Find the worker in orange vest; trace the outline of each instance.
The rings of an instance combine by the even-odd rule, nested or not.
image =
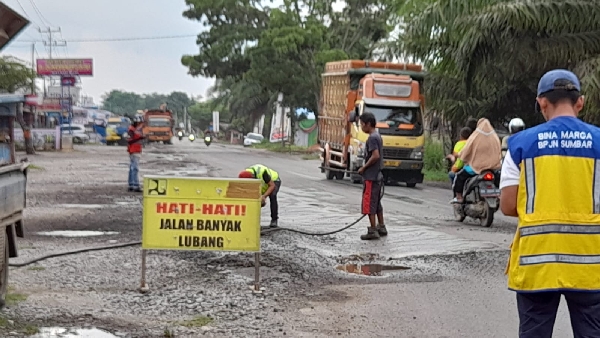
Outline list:
[[[130,156],[129,177],[128,181],[129,185],[128,192],[142,192],[139,182],[138,171],[139,173],[139,163],[142,151],[142,144],[144,137],[142,132],[143,122],[142,117],[138,115],[133,118],[128,130],[128,136],[129,136],[127,149]]]

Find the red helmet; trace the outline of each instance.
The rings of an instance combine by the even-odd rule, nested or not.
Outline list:
[[[254,179],[255,177],[253,173],[245,170],[243,171],[241,171],[238,176],[240,178]]]

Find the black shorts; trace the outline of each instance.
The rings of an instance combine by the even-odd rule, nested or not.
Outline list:
[[[383,185],[383,181],[378,181],[364,180],[363,183],[362,213],[362,214],[373,215],[383,211],[383,208],[381,202],[381,194]]]

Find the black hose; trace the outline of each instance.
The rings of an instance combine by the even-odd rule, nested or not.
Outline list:
[[[9,267],[24,267],[40,261],[52,258],[70,255],[87,252],[106,250],[141,245],[142,241],[136,241],[134,242],[130,242],[119,244],[84,248],[75,250],[46,255],[21,263],[9,263]],[[363,219],[367,215],[363,215],[355,221],[339,229],[324,233],[311,233],[289,228],[275,228],[262,230],[260,235],[277,231],[286,231],[311,236],[325,236],[341,232],[355,225]],[[381,185],[380,199],[384,196],[385,189],[384,184]]]
[[[30,265],[37,262],[51,258],[65,256],[79,253],[95,251],[106,250],[126,247],[140,245],[142,241],[137,241],[135,242],[131,242],[119,244],[105,246],[91,247],[69,251],[52,254],[47,255],[39,257],[23,263],[9,263],[9,267],[22,267]]]

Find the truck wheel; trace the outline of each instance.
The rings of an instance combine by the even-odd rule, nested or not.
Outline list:
[[[326,179],[329,180],[333,180],[335,176],[335,172],[332,171],[327,169],[325,172]]]
[[[5,305],[5,301],[8,288],[9,258],[9,243],[5,228],[3,226],[0,230],[0,246],[4,245],[0,249],[0,265],[2,270],[0,272],[0,308],[3,308]]]
[[[343,180],[345,175],[345,173],[343,172],[336,172],[335,175],[336,179],[339,180]]]
[[[418,183],[406,183],[407,187],[412,188],[416,187],[416,184]]]

